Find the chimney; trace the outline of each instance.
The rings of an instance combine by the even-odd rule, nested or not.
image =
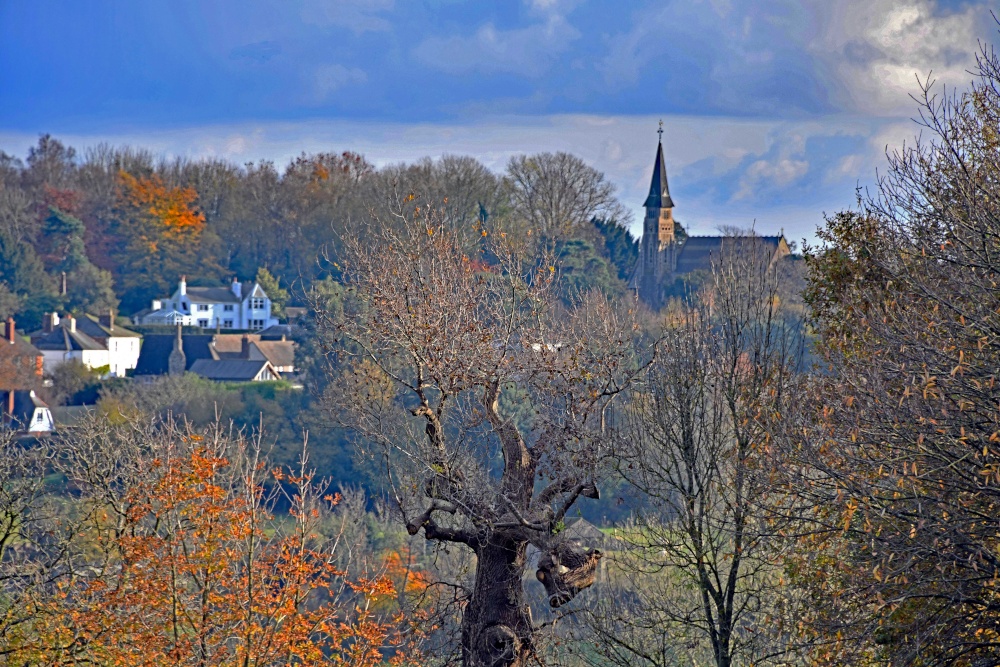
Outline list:
[[[43,329],[45,333],[52,333],[59,324],[59,317],[57,312],[53,312],[51,313],[45,313],[43,317]]]
[[[186,296],[186,275],[181,275],[179,283],[179,296]]]
[[[250,359],[250,343],[248,334],[243,334],[241,342],[241,348],[240,359]]]
[[[99,317],[99,323],[104,327],[111,331],[115,330],[114,329],[114,322],[115,316],[113,310],[109,309],[106,314]]]
[[[11,389],[7,391],[7,398],[6,415],[5,415],[7,423],[13,423],[15,396],[15,390]]]
[[[242,300],[241,285],[236,276],[234,276],[232,280],[231,289],[233,293],[237,298]]]
[[[13,317],[8,317],[6,327],[7,338],[10,344],[14,344],[15,340],[15,323]]]
[[[176,333],[174,341],[173,349],[168,358],[168,374],[171,376],[178,376],[183,375],[186,369],[187,365],[186,355],[183,351],[182,326],[179,321],[176,325]]]
[[[76,332],[76,318],[71,315],[67,315],[66,320],[68,323],[68,327],[71,332]]]

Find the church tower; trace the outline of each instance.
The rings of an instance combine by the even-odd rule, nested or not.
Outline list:
[[[660,136],[658,143],[650,189],[644,205],[646,210],[640,247],[639,265],[636,270],[634,279],[636,288],[642,300],[656,308],[660,305],[660,293],[666,277],[673,273],[676,264],[677,246],[674,221],[672,211],[674,204],[670,195],[663,152],[662,139],[662,120],[658,132]]]

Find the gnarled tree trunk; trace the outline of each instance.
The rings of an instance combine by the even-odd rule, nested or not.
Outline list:
[[[522,580],[526,563],[526,542],[494,535],[491,540],[476,550],[478,561],[473,592],[462,622],[462,646],[463,664],[467,667],[522,667],[532,651],[532,624],[529,606],[524,599]]]

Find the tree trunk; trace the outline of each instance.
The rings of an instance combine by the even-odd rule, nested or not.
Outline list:
[[[529,608],[523,596],[523,577],[527,542],[495,537],[476,551],[478,559],[474,589],[462,622],[462,654],[464,667],[522,667],[531,653],[532,622]]]

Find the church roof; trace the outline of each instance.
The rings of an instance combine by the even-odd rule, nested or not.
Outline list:
[[[684,243],[677,258],[676,267],[676,273],[683,274],[698,270],[711,270],[713,260],[718,260],[721,256],[724,249],[741,253],[753,250],[755,246],[773,253],[780,243],[783,236],[690,236]]]
[[[644,204],[646,208],[672,208],[674,204],[670,196],[663,154],[662,141],[658,145],[649,194]]]

